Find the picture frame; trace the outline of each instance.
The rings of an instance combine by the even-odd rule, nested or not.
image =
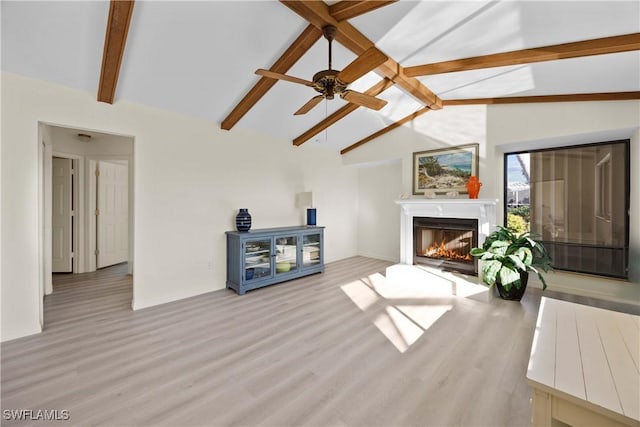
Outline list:
[[[434,196],[452,194],[468,194],[466,183],[471,175],[478,176],[478,159],[479,143],[469,144],[413,153],[413,195],[421,195]]]

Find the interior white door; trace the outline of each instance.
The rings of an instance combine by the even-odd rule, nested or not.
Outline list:
[[[99,161],[98,165],[97,188],[97,204],[98,208],[97,223],[97,268],[117,264],[128,260],[128,165]]]
[[[52,272],[62,272],[67,273],[72,272],[72,260],[73,256],[72,251],[72,218],[73,214],[72,185],[72,160],[64,158],[52,158]]]

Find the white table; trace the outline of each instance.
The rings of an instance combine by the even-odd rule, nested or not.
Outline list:
[[[528,383],[533,387],[532,425],[553,426],[556,420],[574,426],[590,425],[597,426],[622,425],[640,426],[640,316],[621,313],[543,297],[541,301],[530,357],[527,375]]]

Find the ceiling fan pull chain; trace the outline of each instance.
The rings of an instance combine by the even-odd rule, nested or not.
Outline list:
[[[328,103],[329,102],[325,101],[325,120],[328,116]],[[325,143],[328,143],[328,128],[325,128]]]

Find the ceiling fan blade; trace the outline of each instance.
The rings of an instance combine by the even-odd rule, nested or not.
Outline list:
[[[388,60],[388,56],[379,50],[374,46],[372,46],[361,55],[344,68],[338,75],[338,79],[344,83],[349,84],[366,74]]]
[[[296,115],[300,115],[305,114],[315,107],[318,104],[324,99],[324,95],[319,95],[312,98],[306,103],[298,110],[293,114]]]
[[[267,70],[261,69],[257,69],[255,74],[274,79],[283,80],[291,82],[308,86],[314,86],[313,82],[299,78]]]
[[[343,92],[340,96],[347,101],[357,105],[363,106],[375,110],[379,110],[384,107],[387,103],[387,101],[362,93],[354,91],[348,90]]]

